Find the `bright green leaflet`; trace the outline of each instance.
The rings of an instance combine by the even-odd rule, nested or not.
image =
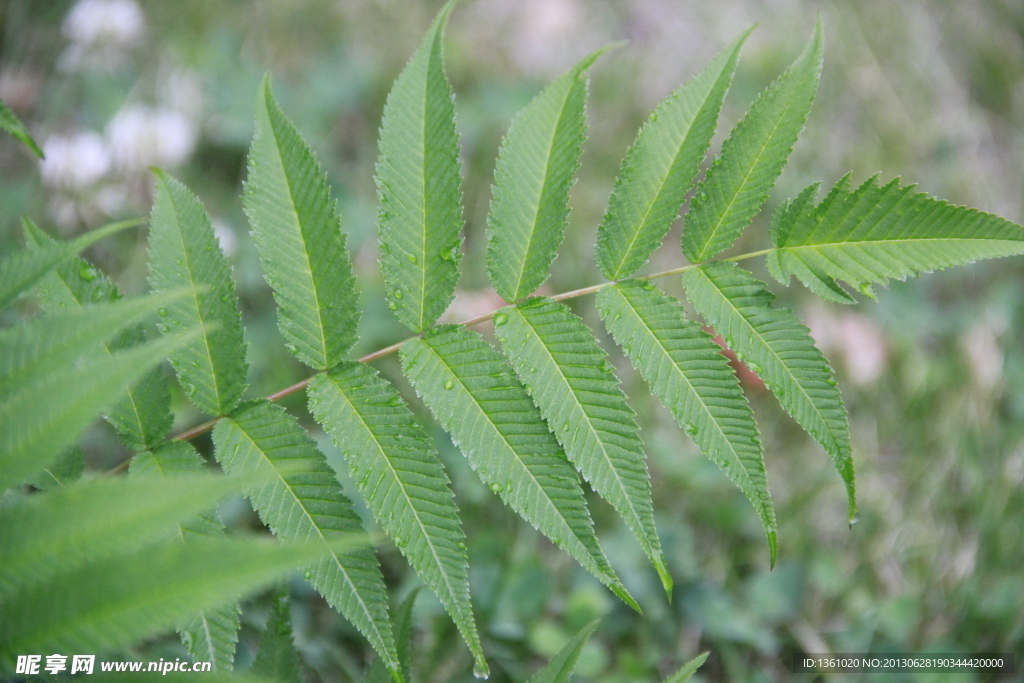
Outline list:
[[[459,150],[452,93],[443,69],[442,48],[443,28],[456,2],[450,0],[439,13],[420,46],[394,84],[385,104],[380,134],[380,155],[377,165],[377,184],[380,207],[378,227],[382,266],[388,306],[405,326],[417,333],[429,328],[452,302],[458,275],[460,232],[463,226]]]
[[[121,440],[128,448],[139,451],[155,446],[165,437],[172,427],[173,417],[170,411],[170,388],[168,378],[162,368],[156,366],[127,390],[127,395],[104,416],[115,428]],[[99,302],[120,300],[121,296],[116,287],[93,265],[77,256],[60,264],[40,280],[37,290],[39,299],[44,309],[51,312],[88,305]],[[104,352],[109,353],[143,343],[147,336],[140,326],[123,331],[119,339],[100,345]],[[22,220],[26,244],[37,247],[56,243],[29,220]]]
[[[804,124],[814,99],[822,65],[822,27],[820,19],[811,40],[790,68],[758,98],[724,143],[721,153],[698,186],[684,223],[683,252],[692,263],[703,262],[731,246],[759,211],[784,166]]]
[[[163,632],[169,625],[191,617],[197,610],[222,605],[271,582],[297,567],[314,562],[328,550],[319,544],[223,539],[197,539],[187,547],[178,543],[154,547],[133,548],[132,552],[105,558],[60,574],[17,594],[4,602],[4,629],[0,631],[0,670],[12,670],[16,654],[28,652],[70,652],[103,653],[118,650]],[[125,566],[133,567],[131,572],[122,571]]]
[[[198,335],[198,330],[167,337],[87,363],[70,367],[74,358],[68,358],[68,370],[27,378],[26,382],[5,388],[5,394],[0,402],[0,453],[0,490],[18,485],[53,461],[65,448],[74,443],[83,430],[95,419],[97,413],[114,404],[133,383],[172,352]]]
[[[262,637],[252,669],[253,673],[281,683],[300,683],[299,663],[293,640],[290,611],[290,602],[286,591],[282,591],[274,597],[269,618]]]
[[[586,644],[600,622],[596,619],[582,629],[566,643],[556,656],[541,670],[529,678],[527,683],[568,683],[581,653]]]
[[[502,310],[495,316],[495,329],[507,357],[568,456],[595,490],[613,506],[639,541],[658,573],[667,594],[671,594],[672,581],[654,525],[650,483],[635,417],[603,352],[589,328],[563,304],[545,298],[534,298]]]
[[[345,457],[350,473],[375,517],[425,583],[439,598],[459,629],[480,665],[486,667],[470,601],[465,537],[447,477],[435,450],[398,393],[370,367],[362,363],[345,362],[325,375],[318,376],[309,387],[309,408]]]
[[[705,652],[686,663],[683,667],[667,679],[664,683],[687,683],[708,658],[709,653]]]
[[[38,157],[42,159],[44,156],[42,151],[38,146],[36,142],[28,132],[24,125],[2,100],[0,100],[0,129],[4,130],[13,136],[23,144]]]
[[[739,487],[755,508],[767,534],[773,566],[777,551],[775,514],[768,488],[762,448],[756,423],[734,373],[711,336],[686,318],[682,304],[650,283],[628,281],[605,289],[598,294],[597,307],[609,331],[651,388],[705,455],[718,464]]]
[[[359,518],[344,495],[335,475],[314,443],[293,417],[277,405],[264,401],[246,402],[218,424],[213,433],[216,457],[227,472],[265,472],[271,482],[248,490],[247,494],[255,510],[274,533],[283,539],[309,541],[324,549],[327,556],[306,568],[306,577],[334,608],[338,610],[365,635],[375,650],[390,662],[389,669],[394,673],[398,668],[391,626],[387,618],[387,598],[382,576],[374,554],[370,548],[352,548],[338,553],[330,549],[336,539],[364,532]]]
[[[1024,227],[997,216],[974,209],[953,205],[914,191],[914,186],[900,186],[898,178],[880,187],[876,174],[852,192],[848,175],[839,181],[819,205],[812,205],[817,185],[808,188],[779,214],[772,237],[777,249],[769,253],[768,263],[773,275],[786,285],[794,273],[807,287],[824,298],[841,303],[850,303],[854,301],[835,280],[843,280],[869,296],[872,283],[886,284],[891,277],[901,279],[926,271],[1024,252]]]
[[[515,118],[501,144],[495,168],[495,183],[488,221],[487,272],[498,293],[508,302],[514,302],[533,292],[548,278],[550,266],[563,239],[569,216],[569,192],[579,166],[586,126],[585,106],[587,94],[587,80],[584,73],[605,50],[601,49],[587,56],[540,92]]]
[[[56,266],[96,242],[120,231],[140,224],[136,219],[112,224],[85,234],[68,242],[56,242],[41,248],[20,250],[4,257],[0,262],[0,309],[9,305],[17,296],[30,289],[45,275]]]
[[[219,500],[238,490],[239,478],[200,475],[184,477],[174,482],[153,481],[149,479],[125,482],[109,479],[85,481],[42,495],[29,496],[12,505],[0,507],[0,522],[4,529],[4,542],[0,548],[0,595],[9,596],[13,590],[48,580],[55,574],[122,551],[172,538],[177,533],[179,523],[211,509]],[[51,532],[56,520],[60,520],[61,535]]]
[[[177,629],[183,643],[194,661],[211,661],[215,671],[232,671],[239,629],[239,605],[236,601],[225,605],[201,610],[191,618],[178,625]],[[137,454],[131,461],[129,471],[133,477],[150,476],[174,483],[176,477],[183,475],[198,475],[207,471],[206,463],[189,443],[178,441],[172,441],[149,452]],[[223,525],[215,513],[205,513],[179,522],[176,536],[179,542],[187,544],[192,537],[219,538],[223,536]]]
[[[155,170],[156,192],[152,211],[149,249],[150,263],[150,286],[157,292],[192,287],[194,296],[167,307],[158,326],[162,333],[204,325],[204,331],[200,338],[171,355],[170,360],[189,399],[202,411],[210,415],[225,415],[237,404],[246,388],[247,366],[239,312],[229,265],[221,250],[207,214],[197,198],[177,180]]]
[[[609,280],[619,280],[637,272],[660,245],[676,218],[700,166],[715,131],[717,120],[736,67],[741,49],[751,30],[745,32],[726,48],[701,72],[675,91],[654,110],[624,158],[603,220],[598,230],[595,257],[602,272]]]
[[[279,326],[289,348],[301,361],[316,369],[323,370],[337,365],[355,342],[359,313],[357,296],[344,234],[326,180],[313,153],[273,98],[268,74],[261,85],[256,112],[256,129],[248,159],[248,179],[245,185],[245,206],[267,281],[271,284],[278,307]]]
[[[508,505],[605,584],[627,604],[639,611],[639,607],[619,580],[598,544],[576,472],[521,384],[516,380],[506,360],[475,332],[449,324],[403,344],[401,351],[403,371],[434,415],[449,432],[483,482]]]
[[[761,377],[787,411],[829,454],[846,485],[851,523],[856,517],[855,484],[848,419],[832,369],[813,341],[808,330],[790,310],[771,308],[770,303],[774,297],[759,280],[735,264],[720,262],[688,270],[683,279],[688,297],[693,306],[747,365]]]

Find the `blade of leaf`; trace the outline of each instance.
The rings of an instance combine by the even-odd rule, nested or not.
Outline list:
[[[274,597],[269,618],[262,637],[252,669],[252,673],[283,683],[300,683],[299,662],[293,640],[288,592],[281,592]]]
[[[956,206],[914,191],[915,186],[900,186],[898,178],[880,187],[877,174],[851,192],[848,174],[837,183],[822,202],[815,207],[813,201],[818,185],[807,187],[778,218],[778,228],[771,233],[776,250],[770,253],[768,262],[773,276],[786,285],[794,273],[808,288],[824,298],[842,303],[853,303],[853,299],[835,280],[843,280],[869,296],[871,284],[887,284],[889,279],[901,279],[924,272],[986,259],[1024,253],[1024,227],[997,216],[966,207]]]
[[[702,666],[710,654],[706,652],[699,655],[685,664],[684,666],[666,680],[665,683],[687,683],[701,666]]]
[[[724,143],[721,153],[698,186],[684,223],[683,252],[692,263],[700,263],[729,248],[759,211],[784,166],[804,124],[813,102],[822,66],[822,26],[819,18],[813,37],[790,68],[758,98]]]
[[[10,392],[0,400],[0,421],[5,427],[0,433],[0,490],[17,485],[52,462],[95,418],[98,412],[115,402],[133,382],[176,349],[199,336],[199,329],[156,340],[62,372],[51,373],[16,387],[10,387]]]
[[[533,298],[502,310],[495,318],[495,331],[517,374],[570,459],[599,495],[611,503],[638,540],[657,571],[667,594],[671,594],[672,581],[654,525],[650,483],[638,430],[633,414],[606,357],[589,328],[563,304],[545,298]]]
[[[459,249],[461,245],[462,213],[459,144],[455,128],[453,96],[443,69],[442,42],[444,26],[457,0],[450,0],[438,14],[419,47],[395,83],[386,100],[380,133],[380,155],[377,165],[377,183],[380,208],[378,226],[381,254],[381,268],[384,276],[388,306],[405,326],[417,333],[429,328],[446,309],[452,300],[458,276]]]
[[[344,456],[350,473],[357,482],[365,501],[382,527],[426,584],[438,597],[462,634],[479,666],[486,667],[470,601],[465,537],[447,477],[435,450],[396,391],[370,367],[362,363],[344,362],[327,374],[316,377],[308,389],[310,410],[325,429]]]
[[[57,265],[98,241],[127,228],[142,224],[137,220],[129,220],[111,224],[92,231],[67,242],[57,242],[44,248],[20,250],[4,257],[0,262],[0,309],[6,307],[19,295],[33,287],[41,278]]]
[[[232,671],[238,637],[240,607],[236,601],[219,607],[203,609],[177,626],[178,633],[193,660],[211,662],[215,671]],[[176,477],[183,475],[197,475],[208,471],[206,463],[189,443],[180,441],[171,441],[151,451],[136,455],[130,462],[129,473],[133,477],[149,476],[174,482]],[[179,541],[187,544],[193,537],[218,538],[223,537],[223,524],[215,513],[205,513],[179,522],[177,536]]]
[[[598,232],[595,257],[604,275],[611,280],[619,280],[637,272],[659,246],[675,220],[711,141],[724,98],[729,88],[743,44],[753,28],[738,37],[702,71],[676,90],[653,111],[624,159],[603,220]]]
[[[161,367],[155,367],[128,389],[127,395],[103,417],[115,427],[121,440],[128,448],[138,451],[153,447],[160,443],[172,428],[173,418],[170,409],[170,390],[168,377]],[[120,300],[121,296],[116,287],[95,267],[79,257],[72,257],[59,265],[39,281],[38,296],[44,310],[54,312],[88,305],[99,302]],[[133,347],[146,341],[147,335],[140,326],[123,331],[119,339],[100,345],[103,352],[108,354],[117,350]],[[56,242],[26,218],[23,222],[26,244],[35,247],[52,244]]]
[[[458,445],[480,477],[503,501],[617,594],[627,604],[639,612],[639,606],[619,580],[599,546],[576,473],[522,385],[515,378],[507,362],[475,332],[456,326],[443,326],[419,339],[408,340],[400,350],[403,370],[417,392]]]
[[[99,479],[77,483],[43,495],[28,496],[11,505],[0,507],[0,522],[5,530],[0,556],[0,595],[9,596],[14,590],[50,579],[57,572],[70,570],[84,563],[171,538],[179,533],[179,523],[210,509],[221,499],[238,490],[241,484],[239,478],[207,475],[189,475],[170,482],[149,478],[125,481],[114,479]]]
[[[43,468],[33,477],[26,482],[38,490],[47,491],[65,487],[80,479],[84,469],[84,454],[79,446],[75,445],[69,448],[60,456],[50,464]]]
[[[221,250],[208,216],[197,198],[178,181],[155,169],[156,194],[152,211],[149,252],[150,258],[150,284],[155,293],[187,287],[196,290],[194,296],[168,307],[158,328],[164,333],[204,325],[204,331],[200,338],[172,354],[170,360],[189,399],[203,412],[217,416],[226,414],[238,403],[246,387],[247,366],[239,312],[229,265]]]
[[[44,159],[44,154],[30,134],[29,134],[22,121],[16,116],[2,100],[0,100],[0,129],[4,130],[10,134],[23,144],[34,154],[40,159]]]
[[[768,539],[773,566],[777,550],[775,514],[768,488],[762,448],[756,423],[734,373],[711,336],[686,318],[682,304],[649,283],[628,281],[600,290],[597,301],[598,309],[610,333],[651,387],[652,391],[669,410],[703,453],[722,468],[750,500],[762,522]]]
[[[686,271],[683,281],[689,299],[695,308],[747,365],[761,377],[787,411],[829,454],[846,485],[851,523],[856,518],[855,481],[847,414],[830,366],[813,341],[808,330],[790,310],[772,308],[769,303],[774,297],[759,280],[734,264],[719,262]]]
[[[527,683],[568,683],[581,653],[586,644],[601,620],[595,620],[579,631],[573,638],[568,641],[554,658],[541,670],[529,678]]]
[[[0,669],[13,669],[15,653],[32,652],[107,652],[121,649],[162,632],[201,609],[229,603],[241,595],[272,582],[298,566],[316,561],[329,550],[322,545],[222,538],[216,540],[198,539],[187,547],[177,544],[137,549],[131,554],[105,558],[63,573],[17,594],[3,603],[5,628],[0,631]],[[125,566],[133,567],[131,572],[122,571]]]
[[[391,672],[398,671],[397,656],[390,623],[387,618],[387,597],[379,566],[371,548],[353,548],[340,553],[331,550],[332,540],[363,532],[361,522],[322,454],[294,418],[277,405],[264,401],[244,403],[227,418],[219,422],[213,433],[216,457],[227,472],[265,472],[270,482],[246,492],[255,510],[276,535],[287,540],[309,540],[325,549],[327,556],[307,568],[306,576],[326,600],[364,634],[376,651],[388,661]]]
[[[279,328],[293,353],[303,362],[316,369],[327,369],[339,363],[355,342],[359,311],[354,278],[335,203],[331,200],[326,178],[311,150],[277,104],[271,92],[269,73],[261,84],[256,113],[256,129],[248,159],[248,177],[245,187],[245,206],[267,281],[271,284],[278,307]]]
[[[495,169],[495,184],[488,222],[487,272],[494,287],[506,301],[513,302],[533,292],[548,278],[550,266],[563,239],[569,216],[569,192],[579,166],[586,126],[585,106],[587,94],[587,80],[584,73],[607,48],[590,54],[545,88],[515,117],[500,147]]]

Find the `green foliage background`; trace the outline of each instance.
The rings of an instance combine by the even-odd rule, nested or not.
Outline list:
[[[779,526],[779,562],[769,573],[761,525],[740,492],[688,440],[612,345],[608,345],[638,415],[652,473],[656,520],[677,585],[671,605],[665,602],[656,574],[605,502],[589,500],[608,559],[646,612],[641,619],[493,498],[428,414],[421,414],[452,478],[468,539],[474,602],[496,679],[522,680],[595,617],[605,617],[579,659],[579,680],[658,681],[705,648],[713,654],[694,680],[768,681],[789,679],[784,656],[792,651],[996,651],[1024,654],[1024,301],[1020,296],[1024,262],[1008,258],[892,285],[875,303],[850,308],[822,304],[798,287],[773,289],[808,322],[834,366],[851,416],[861,523],[848,529],[843,484],[815,445],[754,381],[746,383],[762,433]],[[620,159],[648,110],[750,24],[757,22],[724,109],[715,146],[760,90],[793,59],[820,9],[826,25],[825,67],[815,108],[767,210],[741,240],[751,251],[766,241],[768,214],[778,201],[817,180],[829,186],[850,168],[858,181],[877,171],[916,183],[931,194],[1021,220],[1024,197],[1024,8],[1014,0],[832,2],[729,0],[712,3],[663,0],[467,0],[455,14],[447,34],[447,68],[458,100],[463,159],[466,255],[453,321],[500,306],[487,284],[485,223],[497,145],[512,116],[549,80],[610,39],[631,41],[591,69],[590,127],[566,239],[547,286],[555,293],[599,282],[591,248]],[[263,396],[306,376],[306,370],[285,349],[239,199],[260,76],[271,69],[281,104],[316,151],[338,197],[364,309],[356,354],[371,351],[407,336],[386,305],[377,263],[373,169],[383,98],[440,3],[367,0],[292,2],[273,0],[142,2],[147,37],[115,63],[74,70],[60,66],[69,46],[60,29],[72,2],[0,1],[0,94],[43,146],[50,135],[104,128],[126,103],[182,110],[198,129],[195,151],[175,173],[199,194],[214,218],[238,243],[232,260],[249,348],[251,396]],[[20,245],[19,215],[50,217],[49,232],[72,236],[106,221],[148,214],[151,186],[146,173],[116,172],[97,185],[123,191],[110,216],[82,190],[40,185],[37,164],[10,138],[0,139],[0,251]],[[350,680],[361,672],[371,652],[356,632],[297,576],[291,586],[296,642],[313,679]],[[424,591],[416,604],[415,623],[424,680],[448,680],[468,667],[469,655],[437,600]],[[146,289],[146,232],[130,231],[93,247],[88,256],[130,294]],[[103,471],[126,458],[109,425],[97,423],[84,439],[87,467]],[[239,664],[251,659],[273,602],[269,594],[244,612]],[[402,597],[418,582],[393,545],[380,550],[385,575]],[[229,528],[257,527],[259,521],[240,499],[221,510]],[[175,432],[195,424],[199,416],[177,395]],[[149,656],[181,656],[177,639],[145,644]],[[676,250],[660,250],[653,271],[680,265]],[[282,403],[316,430],[299,396]],[[328,437],[317,431],[319,444],[337,464],[341,459]],[[576,309],[599,331],[594,306]],[[30,299],[4,318],[32,311]],[[396,379],[397,358],[381,365]],[[212,444],[207,436],[196,444],[208,456]],[[667,241],[678,244],[679,221]]]

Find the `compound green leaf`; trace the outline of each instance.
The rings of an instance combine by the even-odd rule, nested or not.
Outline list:
[[[177,630],[182,641],[194,661],[211,661],[215,671],[232,671],[238,637],[240,608],[236,601],[222,606],[204,609],[178,625]],[[129,474],[136,477],[148,476],[170,481],[173,485],[177,477],[198,475],[208,471],[205,462],[188,442],[172,441],[151,451],[136,455],[130,462]],[[176,537],[179,541],[187,544],[192,537],[218,538],[223,536],[223,524],[215,513],[205,512],[193,517],[179,521]]]
[[[429,328],[446,309],[452,300],[457,280],[462,221],[459,145],[455,127],[453,96],[443,69],[442,42],[444,26],[456,0],[450,0],[439,13],[420,46],[396,81],[386,101],[380,132],[380,155],[377,165],[377,182],[380,207],[378,230],[388,306],[404,325],[418,333]]]
[[[589,329],[563,304],[544,298],[533,298],[502,310],[495,316],[495,329],[506,355],[569,458],[596,491],[613,506],[639,541],[658,573],[667,593],[671,593],[672,582],[654,525],[650,483],[638,429],[634,417],[604,352]]]
[[[745,32],[723,51],[701,72],[675,91],[654,110],[624,159],[603,220],[599,228],[595,256],[604,275],[611,280],[619,280],[637,272],[660,245],[678,214],[711,141],[722,105],[736,67],[741,49],[751,30]]]
[[[5,394],[0,400],[0,424],[5,426],[0,432],[0,490],[19,484],[48,465],[75,440],[102,410],[114,403],[146,372],[182,345],[190,342],[199,335],[199,330],[166,337],[86,363],[74,365],[60,371],[27,377],[25,381],[5,387]]]
[[[777,548],[775,515],[768,488],[762,448],[756,423],[735,375],[713,338],[692,321],[687,320],[681,303],[650,284],[633,280],[602,289],[598,296],[597,305],[608,330],[649,384],[652,391],[670,411],[704,454],[721,467],[751,501],[767,534],[773,566]]]
[[[458,326],[443,326],[419,339],[408,340],[400,350],[404,372],[416,390],[465,455],[480,477],[503,501],[566,552],[638,612],[640,608],[621,583],[598,544],[576,473],[522,385],[516,380],[506,360],[476,333]]]
[[[15,654],[29,652],[59,652],[102,653],[119,650],[161,633],[199,610],[226,604],[285,575],[294,568],[315,562],[328,551],[322,544],[226,539],[198,539],[186,547],[180,544],[132,549],[130,553],[118,554],[66,571],[15,595],[3,603],[4,629],[0,630],[0,670],[13,671]]]
[[[703,262],[731,246],[761,208],[784,166],[804,124],[814,99],[822,65],[822,29],[820,19],[812,38],[794,64],[760,96],[723,145],[722,151],[697,189],[684,223],[683,252],[692,263]]]
[[[307,567],[306,576],[327,601],[363,633],[377,652],[388,661],[391,672],[398,671],[397,657],[390,623],[387,618],[387,598],[382,576],[374,554],[370,548],[331,549],[335,540],[364,532],[350,501],[345,497],[335,475],[314,443],[293,417],[277,405],[264,401],[252,401],[242,405],[214,429],[215,456],[227,472],[258,472],[267,474],[269,483],[248,490],[247,495],[262,520],[282,539],[308,541],[320,546],[326,556]]]
[[[22,143],[34,154],[41,159],[44,157],[43,153],[36,142],[28,132],[23,123],[9,108],[1,99],[0,102],[0,128],[10,134]]]
[[[193,296],[167,307],[158,326],[162,333],[203,326],[200,338],[175,352],[170,359],[187,396],[203,412],[217,416],[226,414],[238,403],[246,387],[247,366],[239,312],[229,265],[221,250],[207,214],[198,199],[182,183],[155,169],[156,194],[152,211],[149,252],[150,258],[150,286],[157,292],[186,288],[193,289]]]
[[[396,391],[370,367],[362,363],[344,362],[328,373],[315,378],[308,389],[310,409],[345,457],[349,470],[375,517],[428,587],[437,595],[464,637],[480,666],[486,667],[470,601],[465,538],[448,480],[435,450]]]
[[[569,192],[579,166],[586,125],[585,107],[587,92],[587,80],[584,73],[605,50],[599,50],[586,57],[540,92],[514,119],[500,147],[495,169],[495,184],[488,222],[487,272],[496,290],[506,301],[513,302],[535,291],[548,277],[548,271],[564,236],[569,214]]]
[[[761,377],[787,411],[830,455],[847,488],[851,521],[856,517],[855,484],[848,419],[831,367],[815,345],[808,330],[791,311],[770,307],[773,296],[759,280],[734,264],[719,262],[688,270],[683,279],[689,300],[695,308],[747,365]]]
[[[810,186],[797,198],[780,208],[772,238],[777,249],[769,253],[768,262],[773,276],[786,285],[794,273],[808,288],[824,298],[841,303],[853,303],[854,299],[836,281],[843,280],[870,297],[872,284],[886,284],[890,278],[901,279],[924,272],[984,259],[1024,253],[1024,227],[997,216],[974,209],[950,204],[914,191],[915,186],[900,186],[898,178],[881,187],[876,174],[852,192],[849,174],[837,183],[820,205],[813,204],[818,185]]]
[[[303,362],[316,369],[326,369],[339,363],[356,340],[356,327],[359,318],[358,301],[344,234],[326,180],[312,151],[277,104],[271,92],[269,73],[261,85],[256,112],[256,129],[248,159],[248,179],[245,186],[245,205],[265,275],[273,289],[278,308],[279,327],[290,349]]]
[[[171,429],[173,417],[170,411],[170,390],[168,378],[162,368],[156,366],[127,390],[127,395],[103,417],[115,427],[121,441],[128,447],[138,452],[159,444]],[[103,302],[120,300],[121,296],[116,287],[93,265],[78,257],[73,257],[60,264],[39,281],[38,296],[45,311],[54,312]],[[108,353],[138,345],[147,339],[142,327],[135,326],[123,331],[119,338],[101,344],[101,353]],[[56,242],[26,218],[23,222],[26,245],[42,247]]]
[[[570,639],[548,664],[541,670],[529,678],[527,683],[569,683],[581,652],[601,621],[596,619],[578,632],[574,637]]]
[[[66,242],[55,242],[42,248],[21,250],[4,257],[0,262],[0,310],[10,304],[16,297],[32,288],[42,277],[59,264],[98,241],[127,228],[139,225],[139,221],[131,220],[111,224]],[[28,224],[27,219],[23,219],[23,224]]]

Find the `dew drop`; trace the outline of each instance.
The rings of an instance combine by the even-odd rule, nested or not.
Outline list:
[[[495,482],[490,484],[489,488],[493,493],[498,494],[503,491],[503,486],[500,484]]]
[[[168,316],[167,310],[164,308],[160,308],[157,312],[159,316],[164,317]]]
[[[397,309],[397,305],[395,302],[391,302],[389,301],[387,305],[389,309],[393,311]]]
[[[441,259],[445,261],[451,262],[455,262],[458,260],[459,250],[458,244],[448,249],[443,251],[440,255]]]
[[[850,527],[852,527],[860,522],[859,517],[855,516],[854,517],[850,519],[849,523]]]
[[[478,679],[484,680],[489,677],[489,670],[480,664],[479,663],[474,665],[473,672],[473,676]]]
[[[308,570],[304,572],[304,577],[307,581],[311,581],[312,577],[312,572]]]
[[[390,254],[390,249],[387,243],[381,243],[379,244],[379,248],[382,253],[386,254]]]
[[[531,373],[535,373],[537,371],[536,368],[531,366],[529,369],[529,370]]]
[[[508,319],[508,315],[504,313],[499,313],[494,316],[493,322],[494,320],[494,326],[500,326],[505,324]]]
[[[90,264],[83,261],[80,265],[79,274],[82,279],[88,282],[95,280],[99,274],[98,270]]]
[[[161,333],[166,333],[168,330],[168,326],[163,324],[158,323],[156,326],[157,330]]]
[[[454,381],[450,379],[444,382],[444,386],[445,390],[451,390],[454,386]]]
[[[692,436],[696,436],[698,433],[698,429],[695,424],[689,423],[684,424],[684,431]]]
[[[838,386],[838,382],[835,379],[831,378],[827,378],[825,381],[828,385],[833,386]]]
[[[655,285],[653,282],[649,281],[645,281],[643,285],[643,289],[649,291],[655,289]]]
[[[746,364],[749,369],[756,374],[761,374],[762,370],[761,366],[757,362],[747,360]]]
[[[396,299],[400,299],[404,297],[404,292],[400,289],[396,289],[393,291],[393,295]]]
[[[418,257],[412,254],[407,254],[406,256],[411,263],[416,264],[418,263]]]

